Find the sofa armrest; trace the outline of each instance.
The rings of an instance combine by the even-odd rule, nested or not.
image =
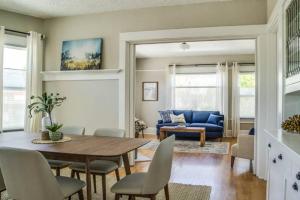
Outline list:
[[[238,147],[237,156],[242,158],[251,159],[253,160],[254,158],[254,136],[252,135],[244,134],[240,134],[238,137]]]
[[[163,120],[158,120],[157,124],[158,123],[159,124],[163,124]]]
[[[220,120],[218,124],[220,126],[224,127],[224,121],[222,120]]]

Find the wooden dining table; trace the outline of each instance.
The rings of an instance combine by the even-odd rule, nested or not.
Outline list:
[[[149,141],[144,139],[132,138],[101,137],[95,136],[87,136],[67,135],[73,139],[67,142],[62,143],[48,144],[33,144],[32,140],[40,137],[40,134],[21,132],[11,132],[7,133],[0,134],[0,147],[8,147],[32,150],[36,150],[43,154],[47,159],[51,159],[75,162],[85,162],[86,166],[86,184],[87,200],[92,200],[91,183],[90,162],[105,157],[109,157],[122,156],[124,164],[125,171],[127,175],[131,173],[130,166],[129,157],[128,153],[148,143]]]

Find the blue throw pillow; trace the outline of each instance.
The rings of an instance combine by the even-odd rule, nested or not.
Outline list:
[[[172,122],[171,117],[170,115],[174,113],[172,112],[174,111],[168,110],[164,111],[159,111],[159,113],[163,121],[163,123],[171,123]]]
[[[255,135],[255,129],[253,128],[251,128],[249,132],[249,135]]]
[[[222,121],[222,116],[211,114],[210,114],[208,119],[207,122],[207,123],[214,124],[218,125],[220,121],[221,119]]]

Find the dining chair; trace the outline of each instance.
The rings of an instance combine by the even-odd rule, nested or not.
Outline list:
[[[10,199],[23,200],[63,200],[75,194],[79,194],[79,200],[84,200],[82,188],[85,187],[85,182],[67,177],[55,177],[52,172],[47,160],[38,151],[2,147],[0,149],[0,166],[8,194]]]
[[[151,200],[155,200],[158,192],[163,188],[165,192],[166,200],[169,200],[169,194],[168,183],[170,178],[172,165],[173,151],[175,136],[173,135],[162,141],[156,151],[152,161],[149,167],[148,172],[144,173],[137,173],[125,176],[125,177],[112,186],[111,190],[115,195],[115,200],[119,200],[121,195],[128,195],[130,199],[135,199],[135,197],[139,197],[150,198]]]
[[[63,169],[69,166],[72,163],[68,162],[59,160],[53,160],[49,159],[48,162],[52,170],[53,168],[56,172],[56,176],[60,176],[60,172],[62,168]],[[65,126],[67,127],[62,127],[61,131],[63,134],[74,135],[84,135],[85,133],[85,128],[83,127],[69,126]]]
[[[119,168],[121,164],[121,158],[122,157],[119,156],[115,157],[104,157],[98,160],[92,161],[90,164],[90,170],[93,177],[94,192],[96,193],[97,191],[96,180],[96,176],[98,175],[102,177],[102,186],[103,200],[106,200],[106,175],[114,171],[118,182],[120,179],[118,167]],[[98,129],[94,132],[94,136],[103,137],[124,137],[126,132],[122,129],[116,129],[100,128],[102,129]],[[80,173],[85,173],[85,167],[86,167],[85,163],[74,163],[70,165],[71,173],[71,177],[75,177],[75,173],[77,177],[79,180],[80,178]]]
[[[6,189],[3,178],[1,171],[0,169],[0,200],[1,198],[2,192],[6,190]]]

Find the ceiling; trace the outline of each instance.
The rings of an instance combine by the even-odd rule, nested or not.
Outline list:
[[[78,15],[103,12],[144,8],[165,6],[184,5],[201,3],[223,1],[233,1],[231,0],[0,0],[0,9],[32,16],[43,18],[49,18],[67,16]]]
[[[136,58],[148,58],[161,57],[196,56],[219,55],[230,55],[251,54],[255,54],[255,40],[249,39],[245,39],[243,40],[233,40],[211,41],[187,42],[189,49],[184,50],[181,46],[181,43],[168,43],[148,44],[136,45]]]

